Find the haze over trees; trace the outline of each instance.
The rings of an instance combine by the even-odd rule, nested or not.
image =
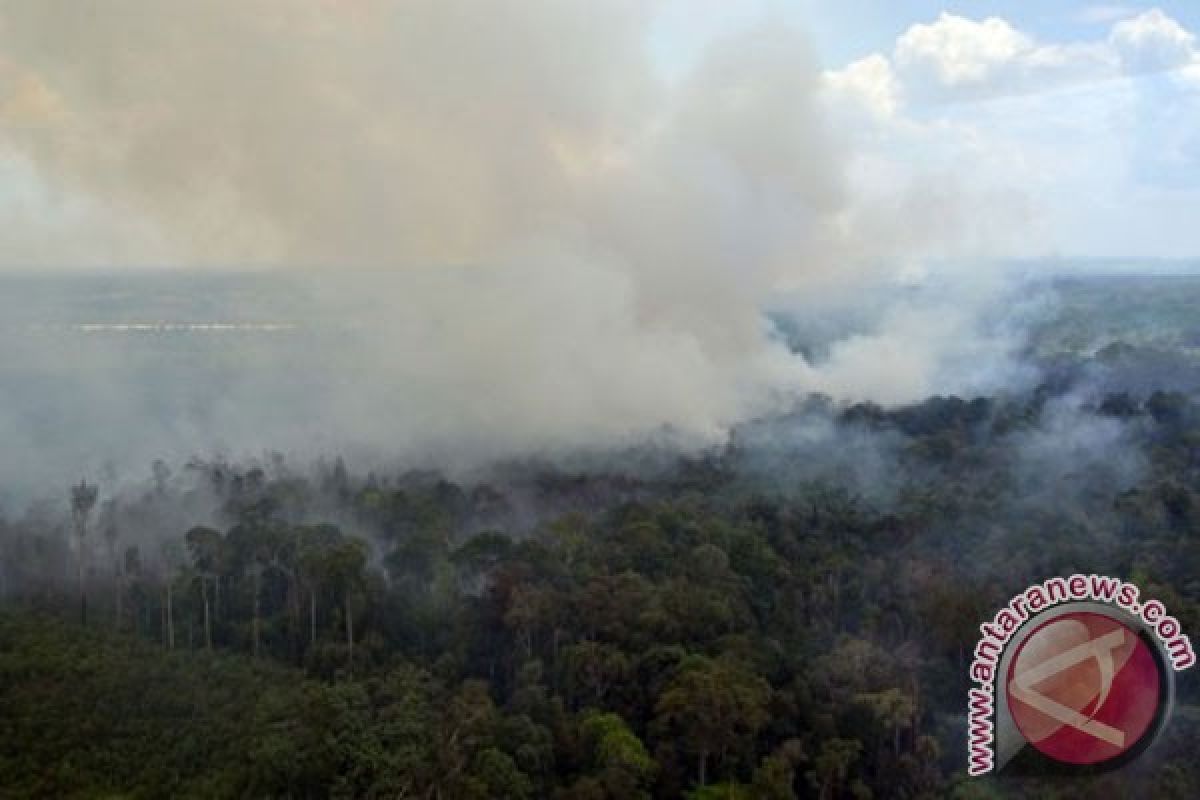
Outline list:
[[[536,462],[500,465],[472,480],[453,481],[433,472],[357,474],[339,459],[299,471],[278,457],[247,464],[197,460],[177,473],[156,465],[139,488],[109,494],[84,481],[65,494],[66,519],[44,505],[0,524],[4,610],[0,615],[0,775],[14,797],[109,793],[155,796],[698,798],[1084,796],[1192,796],[1200,778],[1184,754],[1198,738],[1194,689],[1184,680],[1168,737],[1124,771],[1070,784],[982,783],[963,777],[966,669],[977,626],[1017,588],[1046,576],[1084,570],[1127,576],[1166,604],[1188,630],[1200,630],[1195,534],[1200,528],[1200,405],[1181,392],[1101,393],[1079,407],[1070,431],[1060,430],[1055,410],[1072,378],[1027,393],[967,399],[943,396],[891,411],[864,404],[838,410],[819,398],[737,430],[727,447],[694,457],[634,451],[578,471]],[[826,447],[834,441],[870,466],[861,484]],[[89,535],[96,506],[104,538]],[[815,429],[833,437],[806,450]],[[86,619],[71,609],[87,593]]]
[[[1200,637],[1200,226],[1200,100],[1195,5],[1033,4],[984,19],[909,3],[848,3],[423,0],[0,0],[0,797],[216,797],[620,800],[785,798],[1200,797],[1196,688],[1182,680],[1168,737],[1124,771],[1070,783],[965,779],[966,668],[980,623],[1029,583],[1076,570],[1131,579]]]

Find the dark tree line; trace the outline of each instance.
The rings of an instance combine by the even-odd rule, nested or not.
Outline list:
[[[1078,412],[1084,432],[1116,430],[1138,457],[1136,467],[1114,474],[1115,452],[1090,457],[1077,432],[1046,456],[1050,406],[1064,389],[1049,385],[1027,393],[966,400],[950,396],[891,411],[867,405],[838,410],[817,398],[736,437],[726,449],[637,472],[516,464],[494,470],[486,483],[459,484],[433,473],[353,475],[340,460],[300,474],[276,458],[256,466],[197,461],[177,475],[157,463],[143,491],[107,495],[85,481],[70,490],[70,519],[39,510],[0,525],[6,610],[0,617],[0,777],[17,797],[121,793],[138,796],[699,798],[1089,796],[1193,797],[1200,780],[1186,753],[1197,744],[1195,693],[1185,674],[1168,739],[1128,770],[1072,785],[967,781],[963,774],[966,665],[979,623],[1027,583],[1056,574],[1095,571],[1128,577],[1165,603],[1189,631],[1200,630],[1200,406],[1184,394],[1100,394]],[[859,435],[876,444],[891,486],[873,499],[820,475],[788,440],[815,417],[833,424],[838,443]],[[72,567],[81,611],[73,614]]]

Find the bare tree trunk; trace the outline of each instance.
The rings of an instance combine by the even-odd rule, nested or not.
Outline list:
[[[85,576],[85,552],[86,530],[86,521],[81,521],[78,527],[78,546],[77,571],[80,618],[81,624],[86,626],[87,620],[87,606]]]
[[[175,646],[175,633],[173,617],[173,591],[172,582],[168,579],[166,587],[166,595],[167,599],[166,608],[166,622],[168,650],[174,650]]]
[[[349,594],[348,593],[345,602],[346,625],[348,648],[348,663],[351,673],[353,668],[354,643],[353,616],[351,609],[351,603]]]
[[[915,752],[919,718],[920,718],[920,688],[915,673],[911,677],[911,683],[913,699],[912,711],[909,723],[911,751]]]
[[[201,584],[204,619],[204,626],[205,644],[206,648],[210,653],[212,650],[211,624],[209,599],[207,589],[207,579],[201,575],[200,580]]]
[[[87,620],[87,611],[83,556],[82,546],[82,538],[80,544],[80,551],[78,559],[78,590],[80,614],[80,620],[82,625],[86,626]]]
[[[253,655],[257,658],[259,654],[260,642],[260,613],[261,571],[257,570],[254,573],[253,600],[253,622],[252,626],[253,634]]]
[[[317,600],[315,588],[310,593],[310,647],[315,647],[317,632]]]
[[[300,588],[298,580],[289,573],[288,578],[289,632],[293,654],[298,662],[302,649],[303,633],[302,633]]]
[[[116,630],[121,631],[123,615],[123,577],[118,574],[114,581],[115,605],[115,624]]]
[[[85,575],[87,522],[88,514],[95,504],[97,496],[97,489],[94,485],[89,486],[84,479],[79,484],[71,488],[71,498],[72,512],[76,527],[76,535],[78,539],[78,585],[80,605],[81,624],[86,625],[87,610],[86,597]]]
[[[114,625],[116,630],[120,632],[122,619],[122,582],[123,576],[120,562],[117,554],[115,542],[110,539],[108,549],[113,571],[114,615]]]

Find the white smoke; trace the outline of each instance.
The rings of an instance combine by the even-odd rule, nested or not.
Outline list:
[[[684,76],[665,82],[653,68],[647,44],[656,4],[635,0],[583,1],[351,0],[0,0],[0,148],[14,171],[32,170],[52,219],[3,237],[8,268],[153,266],[281,268],[309,277],[332,311],[360,323],[338,349],[314,349],[310,369],[338,368],[320,388],[319,420],[291,419],[273,390],[269,415],[241,402],[233,437],[264,445],[319,430],[333,438],[424,452],[505,450],[627,440],[665,427],[703,440],[801,390],[906,401],[932,389],[948,345],[958,353],[973,334],[967,315],[936,321],[897,311],[869,334],[840,344],[827,365],[808,364],[771,335],[762,310],[781,289],[813,298],[887,280],[895,268],[953,240],[958,188],[945,176],[921,177],[898,194],[858,195],[851,138],[831,124],[820,73],[801,34],[780,26],[751,29],[716,42]],[[123,387],[96,393],[119,407]]]

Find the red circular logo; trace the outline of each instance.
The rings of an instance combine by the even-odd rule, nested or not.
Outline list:
[[[1024,738],[1040,752],[1058,761],[1079,765],[1097,764],[1119,756],[1136,746],[1152,727],[1162,701],[1159,663],[1140,635],[1117,619],[1096,612],[1071,612],[1047,621],[1022,642],[1009,665],[1006,688],[1011,716]]]

